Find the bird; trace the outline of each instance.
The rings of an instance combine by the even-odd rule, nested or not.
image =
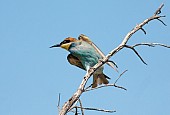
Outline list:
[[[76,66],[88,72],[89,69],[99,62],[100,59],[102,59],[104,54],[100,54],[100,49],[98,52],[94,46],[92,46],[92,43],[90,39],[82,34],[78,37],[78,39],[72,37],[68,37],[66,38],[59,44],[54,45],[49,48],[60,47],[70,52],[70,53],[67,57],[68,62],[72,65]],[[96,88],[99,85],[103,84],[107,84],[109,83],[108,79],[111,79],[103,73],[104,66],[100,66],[93,74],[93,79],[92,88]],[[110,63],[109,65],[111,65]]]

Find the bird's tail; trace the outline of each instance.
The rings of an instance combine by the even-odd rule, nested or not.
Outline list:
[[[102,73],[103,74],[94,74],[93,77],[93,81],[92,88],[94,88],[98,86],[96,85],[107,84],[109,83],[108,79],[111,79],[109,77]]]

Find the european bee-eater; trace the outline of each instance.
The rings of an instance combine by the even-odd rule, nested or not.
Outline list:
[[[66,38],[59,44],[51,46],[50,48],[56,47],[60,47],[64,49],[65,49],[71,53],[67,56],[67,58],[70,64],[74,65],[82,69],[87,71],[96,64],[97,64],[99,60],[103,58],[95,48],[89,43],[89,39],[81,39],[80,37],[78,41],[76,38],[69,37],[67,38]],[[106,76],[103,72],[104,67],[102,66],[96,70],[93,75],[93,79],[92,88],[98,87],[96,86],[99,84],[107,84],[110,82],[106,79],[110,79],[110,78]]]

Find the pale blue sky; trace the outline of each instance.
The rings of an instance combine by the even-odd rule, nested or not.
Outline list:
[[[153,21],[144,27],[148,35],[144,35],[142,31],[137,32],[130,40],[127,44],[131,45],[143,42],[158,42],[170,45],[170,18],[169,14],[170,8],[170,1],[166,0],[130,0],[126,1],[100,0],[36,0],[1,0],[0,3],[0,86],[0,115],[57,115],[58,113],[57,108],[58,94],[61,93],[61,105],[70,98],[70,97],[76,90],[86,72],[68,64],[66,57],[69,53],[60,48],[50,49],[50,46],[60,42],[68,36],[77,37],[82,33],[90,37],[92,41],[100,47],[103,52],[107,53],[118,45],[119,45],[124,37],[134,26],[153,14],[160,4],[164,2],[165,6],[162,11],[162,15],[166,15],[166,18],[161,19],[169,26],[163,26],[159,21]],[[128,69],[127,73],[123,75],[117,84],[129,89],[125,91],[112,87],[105,88],[85,93],[81,97],[84,107],[93,107],[107,109],[112,109],[117,111],[114,115],[170,115],[170,101],[170,49],[159,47],[152,48],[146,47],[138,47],[137,49],[143,58],[148,64],[147,66],[143,64],[131,50],[125,49],[121,51],[113,57],[111,59],[115,61],[119,67],[120,73],[117,73],[106,65],[104,70],[105,74],[112,78],[109,82],[113,83],[118,75],[126,69]],[[89,111],[84,111],[88,115],[105,115],[105,113]],[[92,80],[91,78],[87,84],[91,84]],[[70,115],[74,113],[69,113]]]

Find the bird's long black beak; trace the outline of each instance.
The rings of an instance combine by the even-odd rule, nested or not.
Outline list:
[[[48,48],[59,47],[60,47],[60,44],[55,44],[57,45],[54,45]]]

